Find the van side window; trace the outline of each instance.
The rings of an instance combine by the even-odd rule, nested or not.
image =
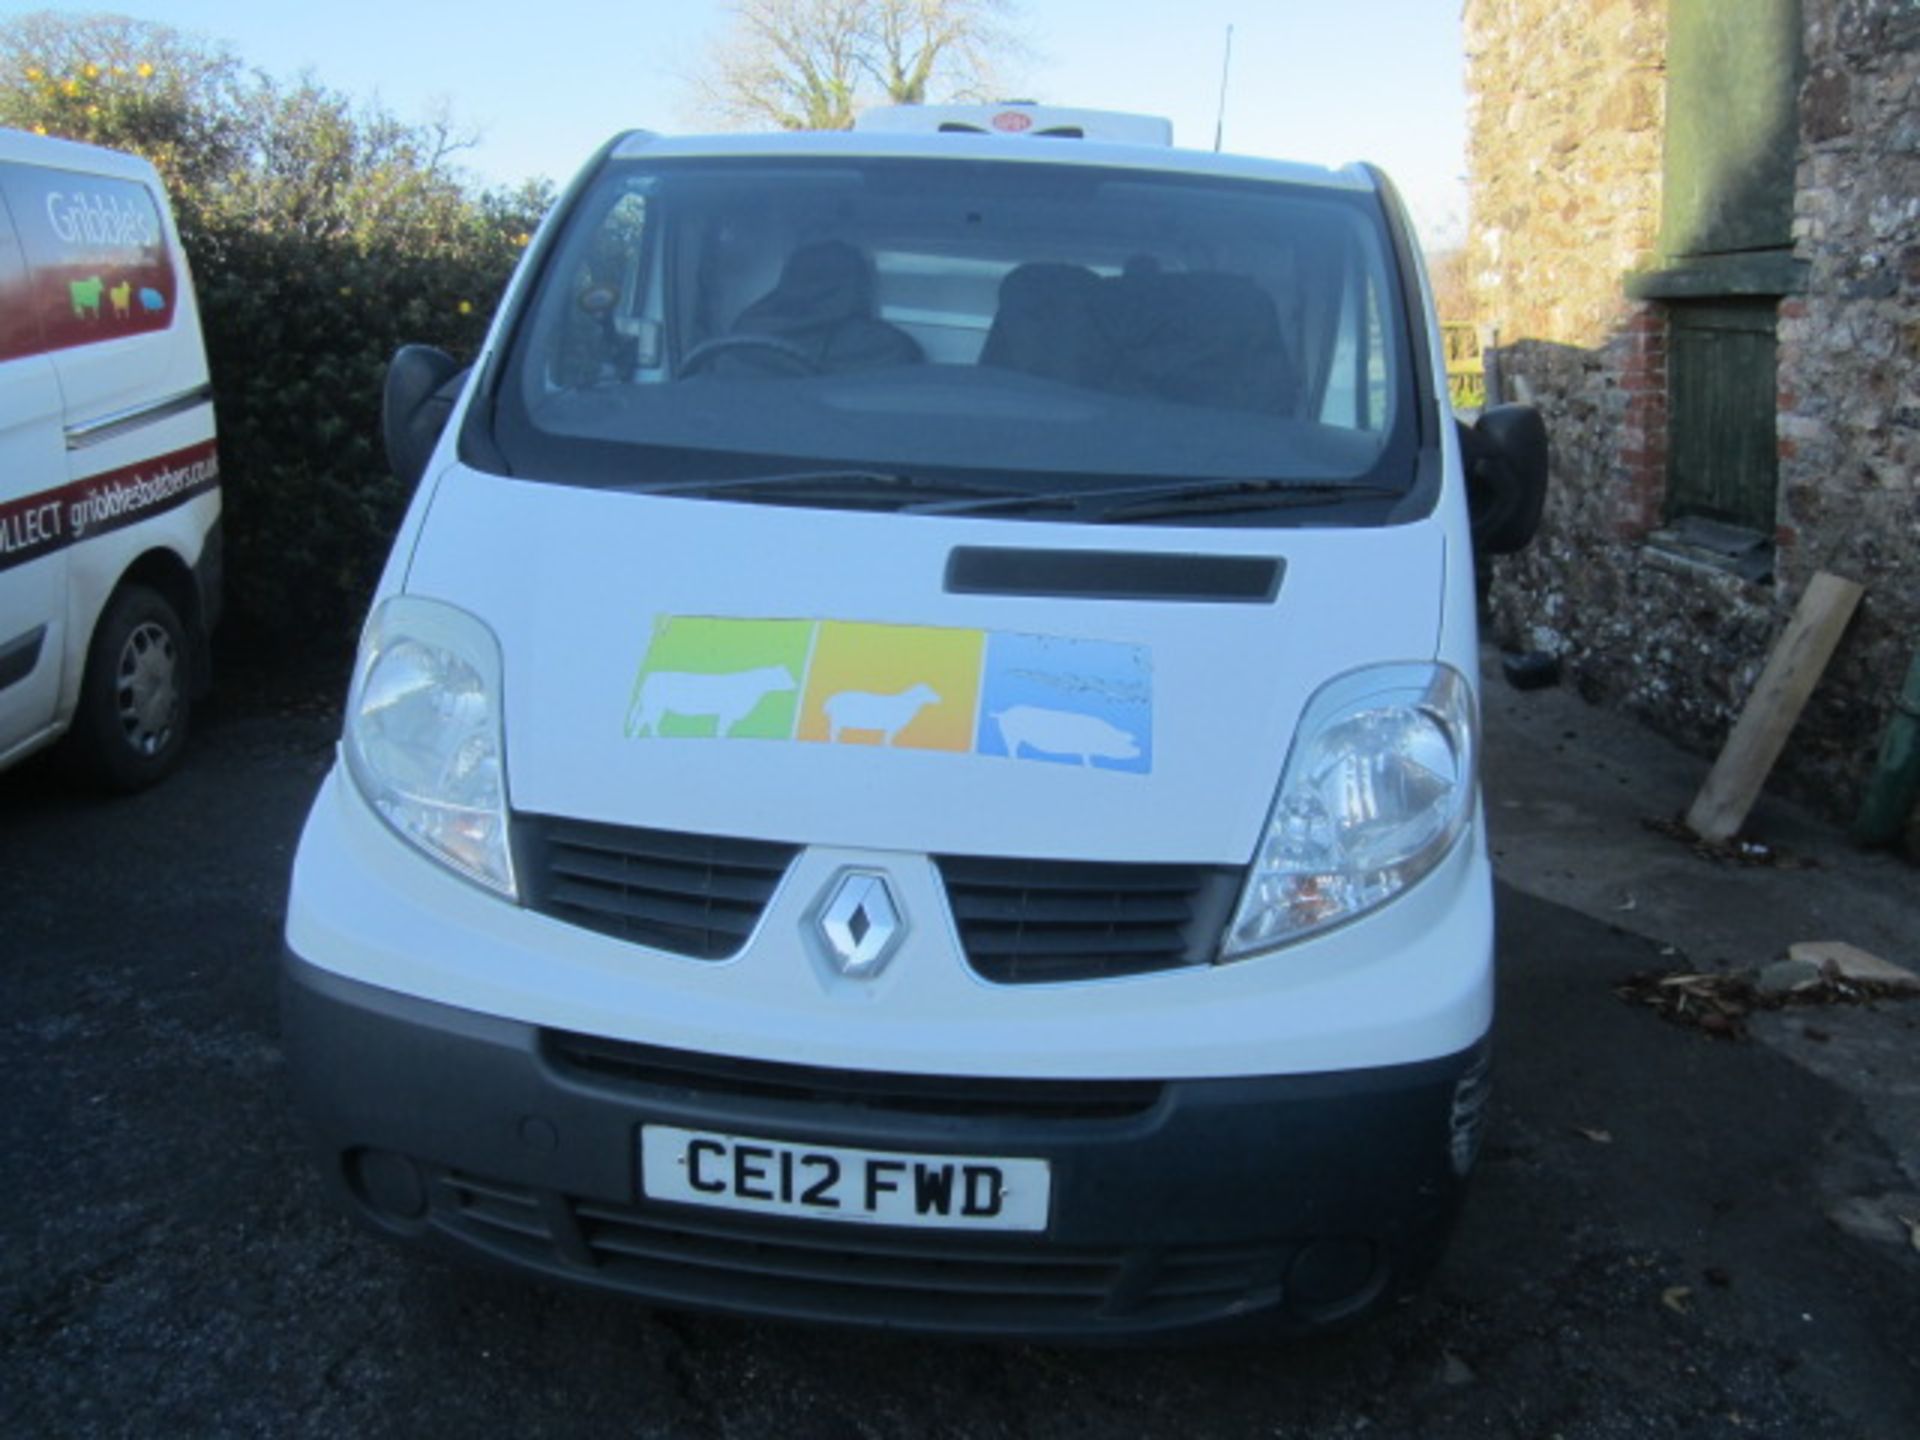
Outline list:
[[[1319,413],[1320,423],[1361,431],[1384,430],[1389,420],[1389,395],[1386,365],[1386,336],[1379,290],[1372,272],[1357,269],[1350,271],[1342,291],[1335,339],[1331,349]]]
[[[554,351],[555,383],[575,388],[647,378],[660,364],[660,317],[647,308],[659,289],[645,272],[648,233],[646,196],[634,190],[621,195],[605,213],[568,282],[573,301],[566,311]]]
[[[37,321],[45,348],[55,351],[160,330],[170,326],[178,298],[178,286],[155,196],[142,184],[131,180],[38,167],[8,167],[0,171],[0,189],[11,212],[26,263],[25,306]]]

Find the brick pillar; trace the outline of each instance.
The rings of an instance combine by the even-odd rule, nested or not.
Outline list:
[[[1779,552],[1792,552],[1800,536],[1794,520],[1793,495],[1788,482],[1800,453],[1799,436],[1809,428],[1809,420],[1817,433],[1818,421],[1813,417],[1803,417],[1795,380],[1805,356],[1805,346],[1811,329],[1808,304],[1804,299],[1793,297],[1782,299],[1778,312],[1779,346],[1777,364],[1779,387],[1776,399],[1777,410],[1779,474],[1778,493],[1783,498],[1774,539]]]
[[[1668,415],[1667,328],[1665,312],[1656,302],[1633,305],[1618,331],[1619,386],[1623,401],[1615,474],[1614,528],[1618,539],[1640,541],[1660,524],[1666,486]]]

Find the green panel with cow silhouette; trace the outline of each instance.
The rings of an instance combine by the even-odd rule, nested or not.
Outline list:
[[[816,626],[809,620],[761,620],[678,616],[659,619],[633,686],[625,723],[626,736],[788,739],[793,735],[800,691]]]

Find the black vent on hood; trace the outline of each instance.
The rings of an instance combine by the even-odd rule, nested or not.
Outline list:
[[[555,918],[625,940],[694,958],[712,960],[728,958],[742,949],[799,847],[762,841],[616,826],[520,813],[513,821],[516,861],[527,907]]]
[[[1276,599],[1284,571],[1283,561],[1274,557],[1036,549],[961,546],[950,551],[944,582],[947,593],[1093,599],[1265,604]]]

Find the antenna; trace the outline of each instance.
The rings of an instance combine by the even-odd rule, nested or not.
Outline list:
[[[1233,33],[1233,27],[1230,23],[1226,29],[1215,138],[1214,150],[1217,154],[1221,149]]]

